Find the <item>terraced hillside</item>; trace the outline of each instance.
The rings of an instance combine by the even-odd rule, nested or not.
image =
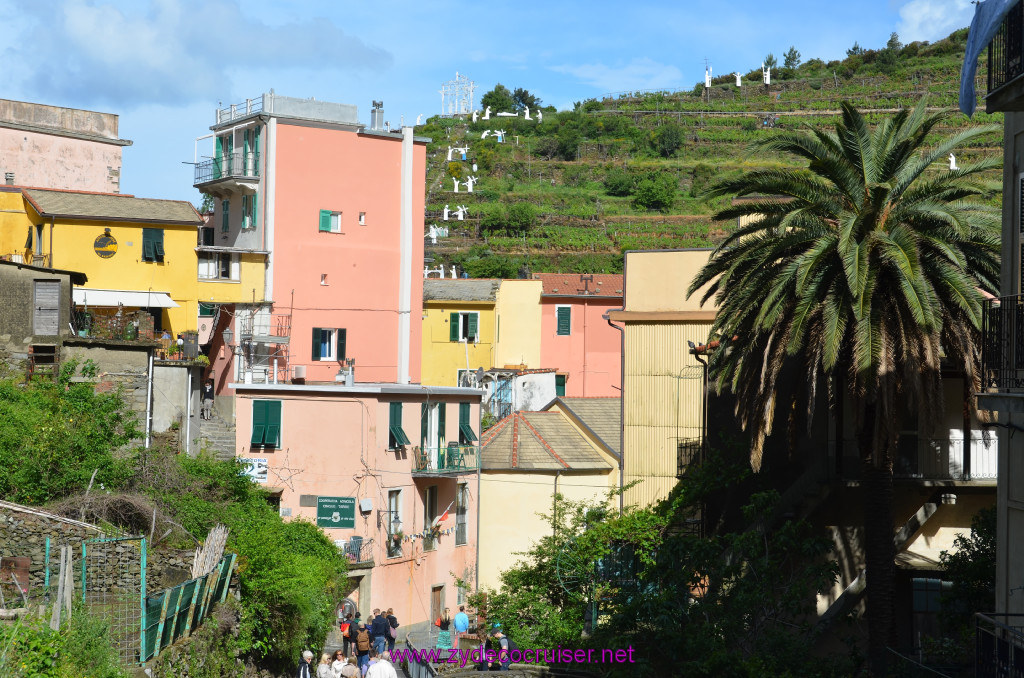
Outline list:
[[[429,266],[454,264],[473,277],[496,276],[514,277],[527,271],[619,272],[625,250],[706,246],[716,244],[735,225],[711,219],[724,199],[708,200],[702,191],[719,179],[754,169],[794,163],[792,158],[750,153],[750,142],[781,129],[830,127],[839,115],[839,102],[849,99],[876,121],[927,96],[927,107],[951,111],[945,123],[933,133],[944,136],[973,124],[1002,123],[1001,115],[975,114],[973,121],[956,110],[960,68],[966,37],[965,28],[934,44],[912,43],[897,49],[870,50],[827,64],[813,58],[796,68],[773,71],[771,86],[762,85],[760,69],[745,75],[738,89],[733,74],[715,79],[708,91],[701,82],[691,92],[647,92],[623,93],[578,103],[573,111],[544,110],[542,120],[492,116],[490,120],[432,118],[416,132],[433,138],[428,148],[427,224],[448,225],[448,236],[426,246]],[[959,164],[1002,153],[1002,134],[997,132],[982,138],[957,158]],[[453,177],[462,178],[478,176],[473,193],[453,193]],[[992,171],[992,202],[998,205],[1000,172]],[[979,68],[977,92],[984,93],[985,56]],[[448,162],[448,148],[469,146],[465,162],[456,151]],[[458,205],[466,205],[466,217],[460,222],[453,214]],[[496,142],[493,131],[505,130],[504,144]],[[442,220],[445,205],[450,209],[449,221]],[[936,164],[934,171],[949,169],[947,164]]]

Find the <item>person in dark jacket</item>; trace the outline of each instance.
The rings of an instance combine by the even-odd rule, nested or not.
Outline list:
[[[391,653],[394,649],[397,633],[397,629],[400,625],[391,607],[387,611],[386,618],[389,625],[387,642],[388,650]]]
[[[212,419],[212,411],[214,400],[214,383],[212,378],[206,380],[206,382],[202,388],[201,395],[201,419],[206,420]]]
[[[373,609],[374,616],[371,623],[370,634],[373,639],[373,643],[378,655],[382,653],[386,648],[389,635],[389,625],[387,620],[381,613],[379,609]]]
[[[297,678],[313,678],[314,673],[312,664],[313,658],[313,653],[306,649],[302,654],[302,658],[298,666],[296,674]]]

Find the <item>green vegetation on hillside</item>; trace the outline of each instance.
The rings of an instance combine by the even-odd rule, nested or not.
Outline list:
[[[711,216],[726,206],[723,198],[710,198],[703,192],[709,185],[759,169],[792,166],[793,160],[780,154],[751,153],[751,143],[784,129],[805,126],[818,130],[835,125],[841,101],[849,100],[875,125],[896,110],[912,107],[924,96],[930,109],[954,109],[957,104],[959,71],[966,40],[966,28],[932,44],[918,42],[902,45],[895,34],[879,50],[852,46],[846,59],[827,62],[814,58],[804,60],[795,46],[786,51],[769,87],[763,86],[759,67],[743,76],[743,87],[736,88],[734,74],[716,77],[707,91],[702,80],[692,91],[643,91],[578,102],[571,111],[545,112],[541,123],[531,107],[531,119],[494,116],[500,110],[522,110],[507,87],[494,88],[511,107],[493,108],[490,121],[433,117],[416,131],[433,139],[428,148],[427,223],[441,224],[443,206],[467,205],[467,220],[448,220],[449,237],[427,246],[427,256],[446,265],[456,264],[473,277],[540,271],[621,272],[624,250],[715,246],[735,228],[734,222],[716,222]],[[957,159],[963,165],[1001,154],[1001,131],[974,140]],[[972,122],[957,112],[932,131],[929,141],[957,132]],[[530,204],[535,216],[527,229],[507,220],[510,208],[521,203]],[[479,176],[473,193],[453,193],[451,176]],[[469,145],[467,161],[447,161],[447,148]],[[481,135],[487,131],[506,130],[505,144]],[[978,113],[973,122],[1001,122],[1001,116]],[[984,176],[996,186],[1001,180],[997,169]],[[998,207],[1000,198],[994,190],[988,202]],[[945,169],[944,163],[936,163],[932,171]]]

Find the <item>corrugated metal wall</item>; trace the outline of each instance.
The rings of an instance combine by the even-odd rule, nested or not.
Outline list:
[[[700,437],[703,402],[703,367],[689,352],[687,340],[700,344],[706,341],[711,322],[634,323],[629,321],[625,326],[624,443],[625,481],[640,479],[641,483],[627,492],[625,499],[627,504],[647,505],[664,498],[677,482],[677,441],[681,439],[695,439]]]

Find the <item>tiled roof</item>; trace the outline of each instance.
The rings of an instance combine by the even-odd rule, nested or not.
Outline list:
[[[573,415],[596,435],[609,449],[613,450],[616,455],[620,454],[621,399],[617,397],[588,397],[564,398],[558,399]]]
[[[425,279],[423,287],[423,301],[495,301],[497,292],[501,281],[494,279]]]
[[[24,189],[24,194],[37,212],[42,216],[101,220],[106,219],[137,222],[197,225],[204,223],[202,218],[192,205],[186,201],[138,198],[126,195],[35,189]]]
[[[593,280],[584,281],[583,278],[590,278],[590,275],[572,274],[535,273],[533,277],[542,281],[542,295],[590,296],[609,297],[622,297],[624,288],[623,274],[592,274]]]
[[[595,448],[568,420],[562,412],[517,412],[503,419],[485,434],[482,444],[481,457],[483,470],[606,470],[612,467]]]

